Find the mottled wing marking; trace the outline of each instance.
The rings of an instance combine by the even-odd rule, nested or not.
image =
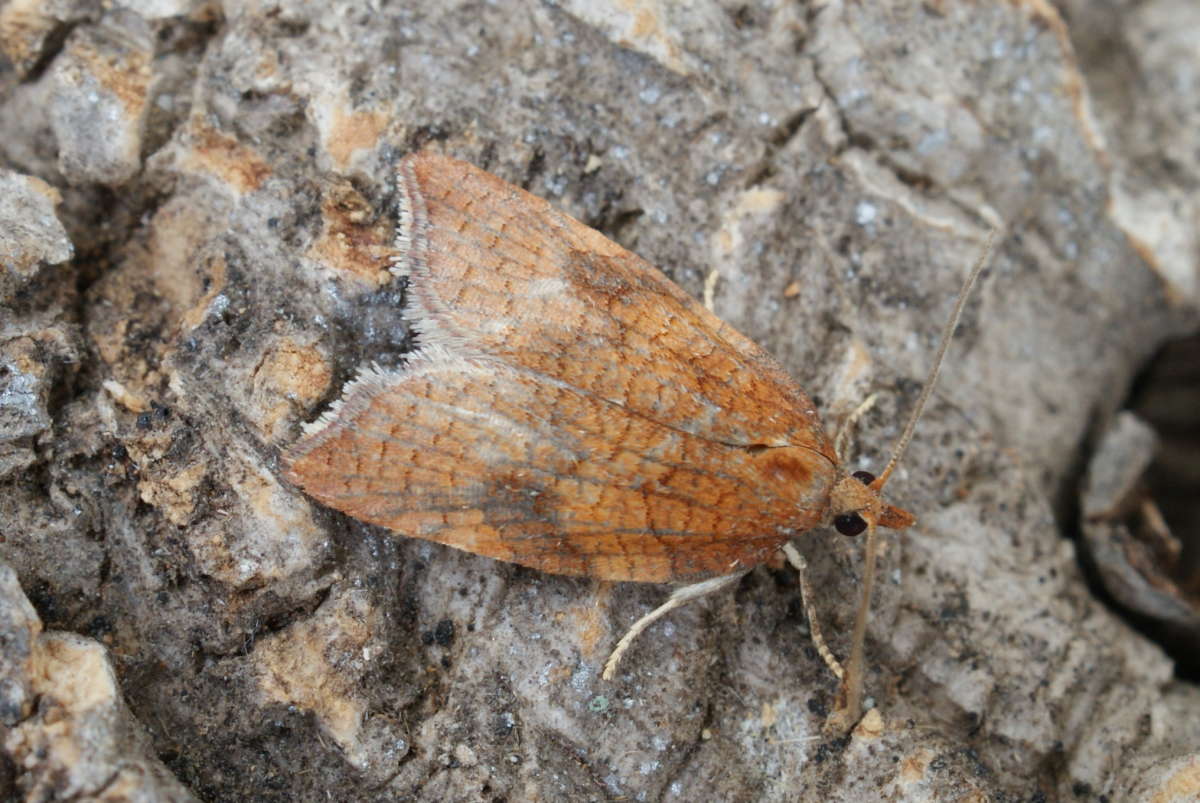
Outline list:
[[[426,150],[403,159],[398,169],[402,209],[395,272],[410,277],[410,312],[425,343],[465,345],[543,374],[677,429],[725,443],[744,445],[805,445],[837,460],[809,399],[768,354],[706,310],[650,264],[530,194],[468,164]]]
[[[467,358],[434,345],[399,373],[369,372],[351,384],[331,422],[300,442],[289,456],[289,478],[323,503],[363,520],[410,535],[553,573],[656,582],[716,576],[760,562],[792,533],[810,528],[822,517],[834,471],[831,461],[806,448],[751,450],[729,446],[630,414],[574,388],[490,357]]]

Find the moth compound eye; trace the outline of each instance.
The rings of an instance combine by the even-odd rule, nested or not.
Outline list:
[[[861,516],[856,513],[835,516],[834,521],[835,528],[840,534],[851,537],[861,534],[867,527],[867,523]]]
[[[855,471],[851,476],[868,486],[875,481],[876,477],[871,472],[865,471]]]

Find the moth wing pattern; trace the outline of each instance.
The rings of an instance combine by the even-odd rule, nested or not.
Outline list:
[[[702,579],[758,564],[791,535],[812,526],[824,511],[821,495],[833,480],[833,466],[824,457],[802,447],[756,450],[726,445],[659,424],[557,382],[486,356],[466,357],[432,345],[399,371],[369,371],[350,384],[330,422],[300,441],[288,456],[288,477],[320,501],[357,518],[409,535],[552,573],[655,582]],[[797,494],[798,489],[813,489],[810,499]]]
[[[706,309],[652,265],[535,196],[472,165],[426,149],[403,158],[397,169],[401,212],[394,272],[409,277],[409,313],[424,342],[468,346],[562,381],[664,423],[717,441],[748,446],[805,445],[837,461],[810,400],[771,356]]]

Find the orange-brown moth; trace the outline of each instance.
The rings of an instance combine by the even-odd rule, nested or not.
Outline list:
[[[716,590],[772,556],[794,536],[832,519],[843,533],[870,532],[864,597],[869,607],[875,526],[907,528],[914,517],[882,501],[878,493],[892,466],[878,479],[847,475],[807,396],[770,355],[708,311],[650,264],[531,194],[465,162],[427,150],[407,156],[398,165],[399,220],[393,274],[409,278],[407,313],[420,345],[401,370],[367,369],[345,387],[343,395],[286,454],[287,477],[320,502],[357,518],[411,536],[552,573],[612,580],[664,583],[709,580],[700,593]],[[865,610],[838,705],[847,726],[858,719]]]

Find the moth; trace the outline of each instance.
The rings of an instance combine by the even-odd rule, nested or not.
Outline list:
[[[649,263],[531,194],[465,162],[425,149],[402,159],[397,168],[399,213],[392,273],[408,280],[406,313],[419,343],[400,370],[366,369],[285,454],[286,478],[323,504],[395,532],[556,574],[648,583],[689,583],[632,628],[608,662],[606,678],[637,633],[674,607],[727,586],[789,544],[791,538],[829,521],[847,536],[867,532],[866,564],[859,615],[835,714],[843,731],[859,719],[863,644],[873,580],[876,527],[906,528],[915,517],[883,500],[879,494],[908,442],[971,285],[986,260],[981,258],[961,293],[925,391],[887,467],[878,477],[847,474],[808,397],[767,352],[727,325]]]

